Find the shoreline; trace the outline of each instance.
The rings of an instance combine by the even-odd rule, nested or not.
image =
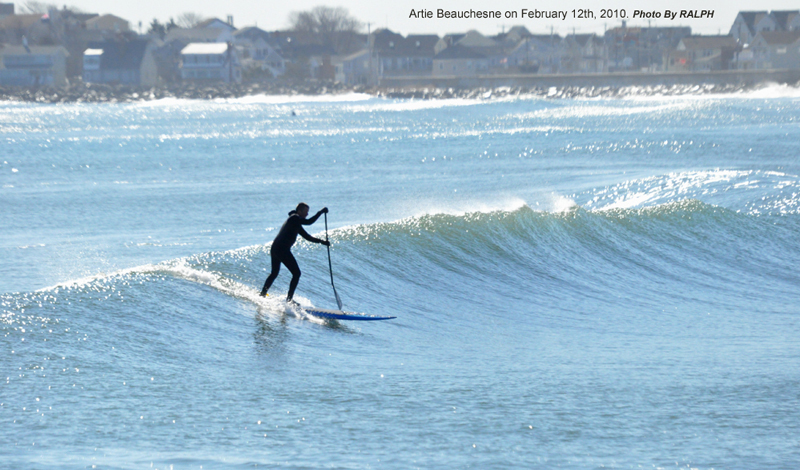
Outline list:
[[[383,87],[349,86],[331,82],[305,82],[293,84],[264,83],[242,84],[177,84],[149,87],[137,87],[117,85],[76,83],[63,88],[37,88],[0,87],[0,101],[49,104],[64,103],[125,103],[173,98],[202,100],[233,99],[251,96],[333,96],[354,93],[368,94],[378,98],[399,99],[491,99],[522,96],[529,96],[550,99],[594,98],[619,98],[643,96],[674,96],[728,94],[745,93],[777,85],[800,91],[800,82],[792,83],[761,82],[753,84],[699,84],[592,86],[565,85],[559,86],[438,87],[434,86]]]

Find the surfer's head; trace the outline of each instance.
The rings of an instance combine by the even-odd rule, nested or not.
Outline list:
[[[308,214],[309,210],[309,206],[305,203],[304,202],[300,202],[297,206],[295,211],[296,211],[298,215],[302,218],[306,218]]]

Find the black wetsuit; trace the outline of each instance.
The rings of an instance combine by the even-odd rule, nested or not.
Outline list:
[[[287,296],[287,300],[291,300],[298,284],[301,272],[297,263],[291,252],[291,248],[296,241],[298,234],[309,241],[316,243],[321,243],[325,242],[310,235],[303,229],[302,225],[311,225],[318,219],[323,212],[319,211],[316,215],[308,219],[302,219],[297,212],[294,210],[289,213],[289,217],[281,228],[272,245],[270,250],[271,258],[271,272],[266,280],[261,292],[261,296],[265,296],[271,285],[277,277],[282,263],[289,269],[292,274],[289,290]]]

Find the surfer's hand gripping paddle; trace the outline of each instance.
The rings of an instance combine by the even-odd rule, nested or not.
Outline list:
[[[329,264],[329,268],[332,286],[335,297],[339,310],[342,310],[342,302],[336,291],[333,278],[332,270],[332,266],[330,252],[330,244],[328,240],[327,215],[328,212],[324,213],[326,241],[327,242],[327,249]]]

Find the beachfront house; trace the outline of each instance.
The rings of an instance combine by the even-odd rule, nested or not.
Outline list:
[[[378,62],[375,57],[370,58],[370,53],[369,49],[364,49],[347,56],[338,58],[334,60],[334,65],[336,69],[335,81],[341,83],[348,85],[369,84],[374,83],[374,80],[377,75],[377,66]]]
[[[32,46],[24,45],[20,46],[0,45],[0,86],[26,86],[30,87],[45,86],[63,87],[68,84],[66,76],[66,60],[69,54],[63,46]]]
[[[436,35],[411,35],[404,37],[387,29],[380,29],[371,35],[370,39],[372,51],[377,62],[378,72],[381,76],[416,75],[431,75],[435,53],[434,48],[440,38]]]
[[[435,55],[441,52],[446,48],[456,44],[459,40],[463,38],[466,34],[462,33],[458,33],[454,34],[447,34],[439,39],[434,48]]]
[[[691,35],[691,27],[646,27],[628,26],[624,20],[622,26],[608,29],[603,36],[606,45],[608,63],[607,67],[609,72],[628,71],[661,71],[663,67],[664,56],[676,48],[680,40]]]
[[[180,81],[182,76],[181,67],[181,51],[190,44],[195,43],[220,43],[224,44],[235,41],[230,30],[210,27],[208,28],[172,28],[165,36],[162,45],[155,51],[156,55],[156,60],[159,66],[159,75],[168,82]]]
[[[217,18],[213,18],[207,19],[194,26],[194,28],[203,29],[216,29],[222,31],[226,31],[232,34],[237,30],[233,25],[233,17],[228,15],[227,21],[223,21]]]
[[[548,64],[552,63],[557,51],[557,45],[562,39],[556,35],[532,35],[529,30],[523,26],[514,26],[509,30],[490,38],[501,47],[499,54],[501,58],[499,69],[500,73],[514,72],[533,73],[538,72],[546,74],[545,69],[553,69]]]
[[[284,75],[286,71],[286,60],[269,44],[270,35],[269,33],[256,27],[247,27],[233,33],[235,45],[241,61],[243,70],[267,72],[273,77],[278,77]]]
[[[770,13],[767,11],[740,11],[734,21],[729,33],[738,43],[743,45],[748,44],[753,40],[758,32],[756,29],[756,24],[762,24],[762,20]]]
[[[475,30],[470,30],[454,44],[459,45],[467,48],[485,57],[488,62],[488,68],[503,68],[506,64],[506,46],[501,42],[486,36]]]
[[[729,34],[735,38],[740,45],[747,45],[752,43],[758,33],[763,32],[789,31],[800,30],[800,10],[779,10],[767,11],[743,11],[738,13],[730,30]]]
[[[736,67],[743,70],[762,69],[800,69],[800,31],[763,31],[756,35],[751,44],[739,53],[736,61]]]
[[[241,83],[242,77],[241,65],[235,48],[232,43],[190,43],[181,52],[181,63],[180,68],[182,81],[197,81],[201,82],[218,81],[229,83]]]
[[[130,31],[129,21],[111,14],[106,14],[104,15],[94,17],[85,21],[85,28],[90,31],[99,31],[105,33],[122,33]]]
[[[514,26],[509,31],[498,34],[490,39],[492,39],[508,48],[515,48],[523,39],[533,36],[525,26]]]
[[[456,44],[444,49],[433,58],[433,68],[432,75],[435,77],[467,77],[474,76],[488,72],[490,64],[489,58],[465,46]]]
[[[157,67],[153,52],[153,43],[145,39],[133,39],[131,40],[123,40],[107,41],[100,43],[92,43],[83,55],[83,80],[87,83],[123,84],[137,86],[154,86],[158,79]]]
[[[557,35],[528,35],[521,39],[516,46],[510,48],[506,56],[506,68],[525,73],[555,73],[559,68],[560,61],[559,46],[562,40],[561,36]]]
[[[571,73],[590,74],[607,72],[607,52],[604,40],[595,34],[574,34],[566,36],[561,42],[560,73]]]
[[[320,39],[317,35],[306,32],[290,31],[277,31],[270,33],[268,43],[284,60],[286,71],[285,76],[296,79],[309,78],[324,78],[333,80],[335,76],[335,67],[332,59],[338,55],[333,43],[319,43]]]
[[[756,23],[755,28],[756,32],[764,32],[787,31],[789,30],[789,24],[800,11],[798,10],[773,10]]]
[[[740,48],[735,38],[729,34],[723,36],[691,36],[681,39],[677,47],[665,59],[665,70],[672,72],[698,72],[722,70],[730,69],[736,53]]]

